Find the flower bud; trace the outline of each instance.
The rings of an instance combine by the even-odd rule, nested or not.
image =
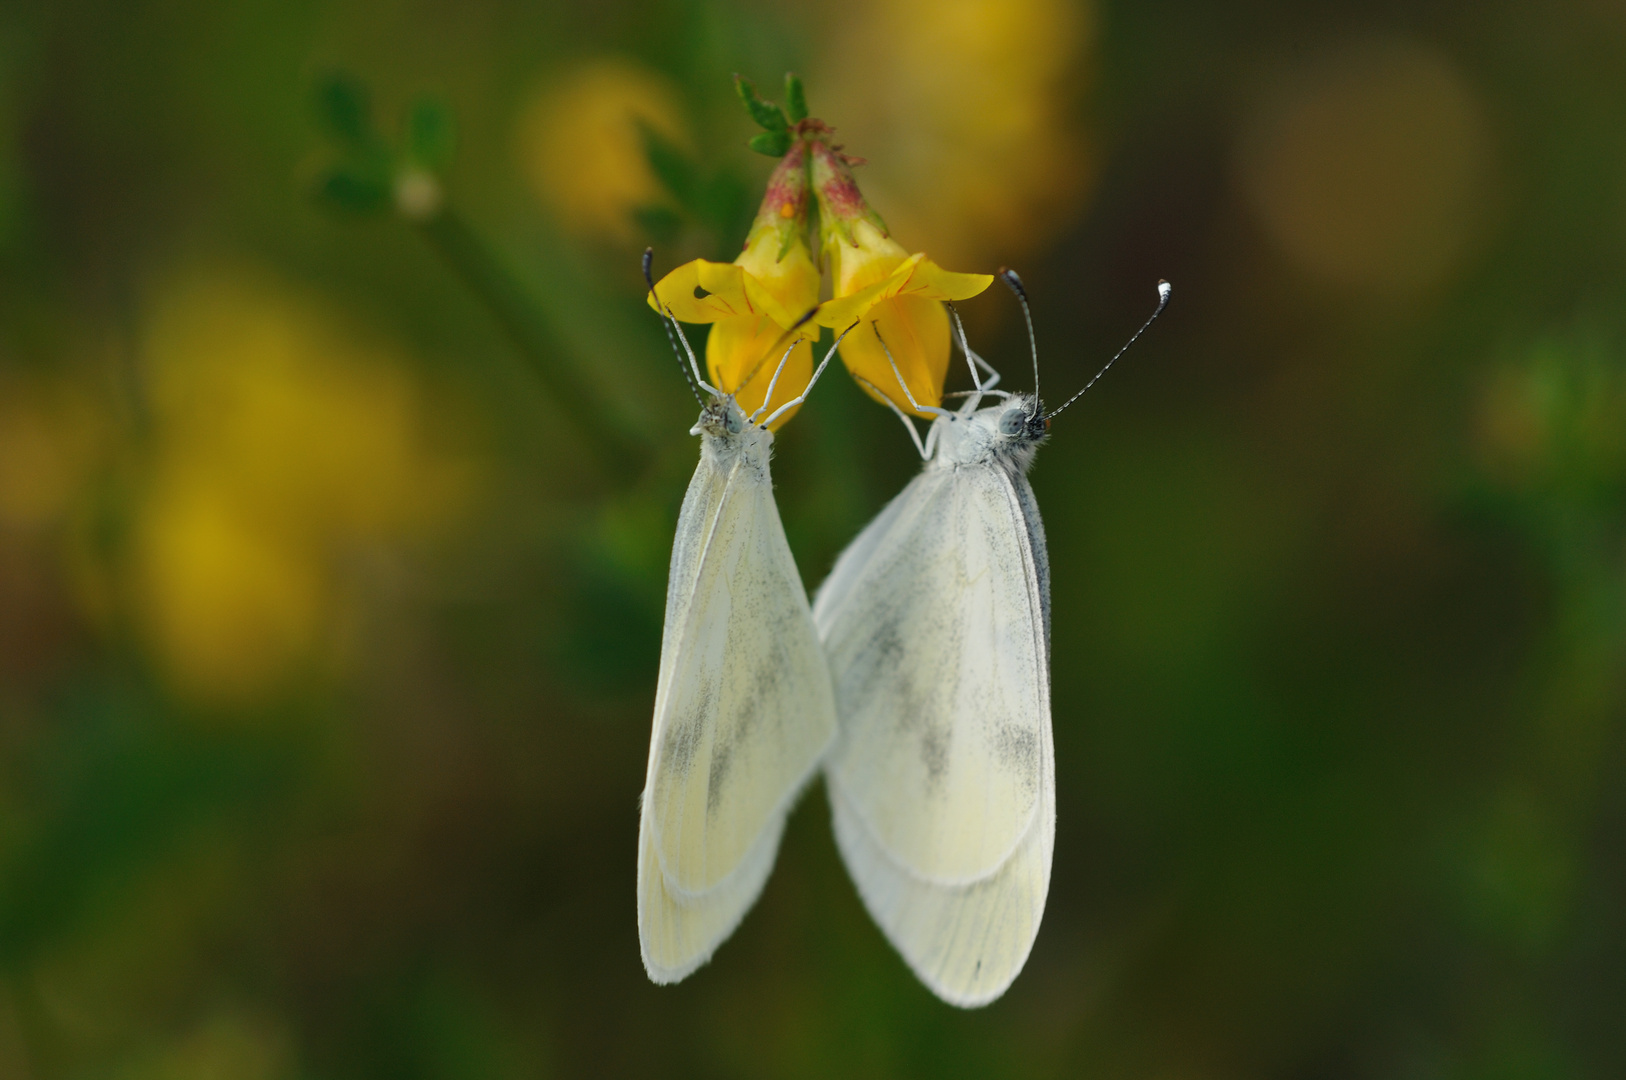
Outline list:
[[[684,322],[713,324],[705,347],[709,381],[726,394],[732,394],[747,416],[761,408],[771,382],[775,387],[766,415],[804,391],[812,375],[811,337],[817,334],[817,325],[799,326],[804,316],[818,305],[820,275],[807,244],[807,173],[804,143],[796,141],[768,180],[766,193],[740,256],[731,265],[697,259],[673,270],[657,283],[650,303]],[[774,422],[776,429],[797,412],[792,408]],[[773,377],[788,349],[789,353],[776,383]]]
[[[993,280],[991,275],[950,273],[920,254],[911,255],[888,234],[884,222],[867,204],[851,172],[851,161],[823,138],[811,139],[813,185],[821,213],[821,243],[834,279],[834,299],[821,308],[818,322],[840,331],[858,322],[839,350],[847,369],[872,397],[915,415],[930,416],[919,407],[939,406],[951,351],[949,320],[941,301],[963,300],[981,293]]]

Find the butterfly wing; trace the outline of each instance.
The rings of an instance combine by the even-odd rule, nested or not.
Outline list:
[[[921,501],[915,494],[919,477],[889,502],[842,551],[828,575],[816,591],[812,604],[813,618],[822,635],[867,569],[878,545],[892,530],[899,517],[906,514],[911,516],[918,511]]]
[[[963,885],[940,885],[926,882],[906,871],[884,853],[838,786],[830,787],[834,830],[840,852],[871,915],[922,982],[946,1002],[963,1007],[981,1006],[1001,996],[1024,967],[1042,919],[1048,890],[1055,826],[1053,781],[1046,770],[1037,818],[1013,854],[991,875]]]
[[[638,888],[640,943],[647,973],[654,982],[664,985],[680,981],[707,961],[720,943],[726,940],[758,897],[772,868],[785,821],[784,813],[772,818],[733,875],[710,892],[697,896],[671,892],[660,864],[646,807],[641,819]]]
[[[836,732],[828,672],[806,598],[773,501],[765,438],[725,464],[705,452],[679,516],[640,834],[640,932],[647,967],[656,981],[674,981],[705,961],[754,900],[771,866],[786,813]]]
[[[1054,767],[1049,719],[1048,572],[1042,530],[1026,479],[993,464],[925,470],[854,543],[819,596],[815,614],[830,660],[842,730],[825,765],[842,853],[871,912],[922,979],[939,995],[956,1004],[980,1004],[1002,993],[1028,956],[1046,897],[1054,832]]]

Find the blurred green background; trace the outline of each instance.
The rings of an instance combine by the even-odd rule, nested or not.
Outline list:
[[[876,0],[846,3],[59,0],[0,5],[0,1077],[231,1080],[590,1077],[1606,1078],[1626,1064],[1626,5],[1614,0],[1369,3]],[[643,297],[637,253],[655,242],[658,272],[694,256],[732,257],[768,169],[728,81],[739,70],[771,91],[790,68],[865,167],[860,182],[903,244],[960,271],[1018,266],[1032,291],[1050,396],[1076,388],[1149,312],[1158,276],[1177,286],[1167,317],[1055,430],[1032,475],[1051,539],[1059,821],[1050,907],[1030,963],[1005,999],[973,1014],[942,1006],[916,983],[864,913],[833,849],[822,790],[798,809],[763,899],[710,965],[676,988],[646,982],[634,921],[634,854],[671,530],[695,453],[694,406]],[[836,371],[778,440],[778,504],[808,585],[918,464],[897,423]],[[341,122],[360,85],[389,147],[402,147],[408,112],[456,121],[442,216],[414,223],[365,186],[400,162]],[[964,306],[974,341],[1021,389],[1027,356],[1012,302],[997,288]]]

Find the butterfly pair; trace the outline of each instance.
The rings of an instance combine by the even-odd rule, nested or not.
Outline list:
[[[778,516],[769,473],[772,420],[807,397],[841,342],[831,346],[800,395],[768,415],[743,413],[732,396],[706,384],[680,325],[662,308],[691,386],[711,394],[693,431],[701,436],[701,458],[680,512],[673,548],[648,770],[641,804],[637,921],[646,971],[656,983],[677,982],[705,963],[755,902],[772,867],[788,812],[815,771],[823,767],[839,849],[866,907],[915,973],[940,999],[969,1008],[999,997],[1022,969],[1038,932],[1048,889],[1054,834],[1054,766],[1049,701],[1050,577],[1043,529],[1026,473],[1049,424],[1038,398],[995,389],[999,376],[958,337],[975,385],[959,411],[937,410],[924,443],[904,418],[925,460],[923,471],[847,546],[810,607]],[[1001,276],[1028,310],[1019,278],[1004,270]],[[1170,290],[1160,282],[1160,313]]]

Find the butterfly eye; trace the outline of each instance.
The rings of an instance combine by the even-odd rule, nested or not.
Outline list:
[[[1020,435],[1026,427],[1027,415],[1020,409],[1012,409],[1007,411],[1001,416],[998,427],[1000,433],[1007,436],[1013,436]]]
[[[725,426],[727,431],[731,434],[738,434],[742,429],[742,418],[738,413],[731,410],[725,414]]]

